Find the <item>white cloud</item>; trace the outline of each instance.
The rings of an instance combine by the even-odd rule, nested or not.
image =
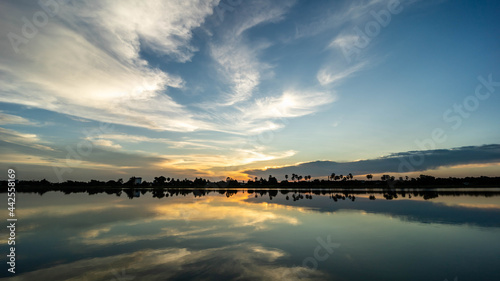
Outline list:
[[[0,125],[8,125],[6,124],[17,125],[36,126],[40,125],[39,124],[35,122],[29,120],[23,117],[15,115],[7,114],[0,111]]]
[[[206,140],[198,140],[194,139],[190,140],[173,140],[165,138],[152,138],[144,136],[125,134],[106,134],[96,137],[102,141],[107,140],[105,141],[115,140],[124,143],[163,143],[168,145],[172,148],[178,148],[201,149],[208,149],[219,150],[226,149],[228,144],[234,143],[234,141],[228,141]]]
[[[261,77],[261,71],[270,67],[269,65],[258,61],[257,55],[259,51],[265,48],[264,46],[253,48],[242,43],[240,38],[232,38],[219,45],[212,45],[211,50],[211,55],[220,67],[219,71],[223,77],[231,86],[232,92],[226,96],[222,105],[227,106],[249,99],[252,95],[254,89],[259,85]]]
[[[13,130],[2,128],[0,126],[0,140],[14,144],[30,147],[41,150],[46,150],[53,151],[54,149],[48,146],[40,144],[41,140],[36,134],[29,134],[23,133]]]
[[[216,1],[149,1],[145,3],[133,1],[87,1],[61,7],[60,18],[51,18],[51,22],[41,29],[27,44],[21,45],[19,54],[14,53],[9,41],[3,39],[0,44],[0,71],[4,77],[4,84],[0,101],[32,106],[89,119],[159,130],[190,131],[202,128],[210,128],[210,125],[198,120],[181,105],[163,92],[169,88],[183,87],[184,83],[181,77],[153,68],[140,58],[139,52],[144,48],[148,48],[182,62],[190,59],[195,49],[189,45],[192,29],[200,25],[206,16],[211,14]],[[22,26],[21,18],[24,14],[21,8],[9,7],[8,11],[14,15],[4,17],[5,11],[0,18],[0,31],[7,33],[12,30],[6,27]]]
[[[251,42],[244,36],[246,31],[258,25],[279,21],[295,1],[288,1],[277,4],[273,2],[265,1],[254,1],[234,13],[239,20],[227,30],[221,40],[211,45],[211,55],[214,60],[219,66],[219,71],[223,77],[231,86],[231,93],[227,95],[221,105],[227,106],[248,100],[252,95],[255,88],[259,85],[262,78],[261,73],[271,68],[269,64],[260,61],[258,57],[260,52],[269,47],[270,43],[256,42]]]
[[[247,18],[243,21],[240,21],[236,27],[235,25],[234,34],[235,36],[239,36],[247,30],[259,25],[266,23],[273,22],[277,22],[283,19],[285,14],[288,10],[288,9],[294,5],[296,1],[292,0],[280,1],[278,5],[276,3],[278,2],[268,1],[264,1],[252,1],[249,6],[245,6],[244,9],[240,10],[241,14]]]
[[[369,10],[375,10],[382,7],[388,3],[388,0],[353,0],[355,1],[331,2],[331,6],[321,6],[320,10],[316,12],[313,16],[305,17],[307,22],[296,23],[294,39],[297,39],[314,36],[327,31],[331,32],[331,30],[344,26],[347,23],[355,24],[363,22],[369,14]]]
[[[93,144],[101,147],[110,149],[115,150],[121,149],[122,147],[121,145],[113,143],[111,140],[98,139],[92,141]]]
[[[279,118],[286,118],[304,116],[314,112],[321,106],[335,101],[335,98],[333,94],[326,92],[289,90],[284,92],[281,96],[275,97],[267,97],[256,100],[255,106],[244,110],[244,114],[249,118],[254,119]]]
[[[336,65],[328,65],[320,69],[317,74],[317,78],[320,84],[324,86],[335,83],[339,83],[350,76],[366,67],[369,62],[365,61],[345,68],[339,67],[334,66]]]
[[[219,276],[219,279],[260,280],[268,281],[273,280],[322,280],[333,279],[327,273],[303,266],[296,266],[288,267],[279,263],[275,264],[275,260],[288,254],[276,248],[268,248],[259,244],[241,243],[223,247],[199,250],[183,248],[172,248],[132,252],[112,256],[83,259],[63,264],[60,264],[26,273],[16,276],[16,280],[22,281],[27,280],[54,280],[63,275],[68,279],[89,279],[101,281],[111,279],[130,280],[140,276],[140,280],[167,280],[174,279],[179,276],[191,276],[195,273],[202,272],[199,278],[212,279]],[[235,232],[230,235],[236,236]]]
[[[167,91],[171,88],[183,88],[185,83],[181,77],[152,67],[140,57],[140,50],[149,49],[160,55],[165,55],[180,62],[188,61],[196,50],[190,43],[193,29],[201,25],[206,17],[211,14],[216,1],[150,1],[143,3],[132,1],[89,1],[61,5],[59,13],[26,44],[19,46],[20,54],[14,54],[9,42],[0,41],[0,71],[5,78],[0,101],[41,108],[86,119],[158,130],[189,132],[197,130],[208,130],[241,134],[277,129],[281,126],[268,120],[255,123],[255,119],[263,119],[260,114],[255,118],[247,114],[241,114],[241,107],[232,107],[229,112],[195,112],[171,98]],[[259,60],[259,54],[271,45],[267,41],[252,42],[246,38],[246,31],[256,26],[281,20],[294,1],[286,1],[278,4],[265,1],[256,1],[245,5],[233,13],[238,19],[234,25],[221,26],[223,36],[211,43],[211,54],[219,66],[220,72],[232,90],[218,105],[234,105],[243,101],[248,101],[271,66]],[[28,13],[20,7],[10,7],[2,12],[0,31],[10,32],[12,26],[22,26],[21,17]],[[306,109],[298,107],[286,112],[283,116],[299,116],[309,113],[312,106],[305,105]],[[195,145],[191,143],[178,143],[181,147]],[[266,101],[257,100],[261,107]],[[10,15],[3,17],[8,9]]]
[[[141,2],[132,0],[116,1],[106,1],[89,0],[81,2],[77,2],[72,6],[67,6],[69,13],[63,15],[72,22],[82,22],[95,27],[91,30],[98,32],[93,34],[87,33],[88,37],[96,37],[101,43],[103,39],[106,45],[119,59],[140,60],[139,54],[140,48],[149,48],[158,53],[171,56],[173,59],[183,62],[190,60],[196,48],[190,45],[193,29],[200,26],[208,15],[212,14],[214,6],[218,4],[219,0],[172,0],[168,1],[156,0]],[[89,31],[86,28],[83,32]]]
[[[359,35],[353,34],[341,34],[334,38],[331,42],[328,47],[330,48],[335,47],[340,49],[341,51],[347,49],[352,48],[360,39]]]

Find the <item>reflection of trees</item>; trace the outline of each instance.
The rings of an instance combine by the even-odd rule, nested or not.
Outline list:
[[[170,188],[166,189],[161,187],[143,188],[139,189],[134,187],[120,188],[107,187],[89,188],[80,187],[76,188],[59,190],[51,189],[30,190],[18,191],[21,192],[36,193],[42,195],[48,191],[61,191],[66,194],[77,193],[87,193],[90,195],[104,193],[110,195],[120,196],[124,192],[128,198],[132,199],[137,198],[139,194],[144,195],[151,193],[152,197],[160,199],[168,197],[186,196],[203,197],[213,193],[229,198],[243,191],[248,193],[250,198],[265,198],[269,195],[269,200],[274,200],[274,198],[281,198],[281,200],[290,200],[294,201],[305,200],[312,200],[315,195],[326,195],[334,202],[341,201],[350,201],[354,202],[360,195],[366,195],[369,197],[361,200],[376,200],[375,194],[380,194],[387,200],[393,200],[401,198],[414,198],[419,197],[425,200],[433,199],[442,196],[468,196],[485,197],[500,196],[500,192],[477,191],[439,190],[441,191],[425,190],[402,190],[390,189],[370,190],[351,190],[342,192],[327,190],[319,190],[287,189],[283,190],[277,189],[243,189],[213,188],[209,189],[199,188]]]
[[[225,181],[213,182],[200,178],[193,180],[167,178],[163,176],[156,177],[152,183],[144,181],[140,184],[135,184],[135,177],[131,177],[125,184],[122,179],[105,181],[92,180],[88,182],[68,181],[61,183],[51,183],[47,180],[35,181],[19,181],[16,185],[16,191],[20,192],[35,193],[42,195],[49,191],[59,191],[65,194],[78,193],[86,193],[90,195],[102,193],[119,196],[123,193],[131,199],[151,193],[152,197],[160,199],[165,197],[184,196],[191,194],[195,197],[203,197],[214,191],[229,198],[237,194],[239,190],[244,190],[258,198],[269,194],[269,200],[291,200],[295,201],[307,199],[312,200],[314,195],[327,195],[334,201],[345,200],[356,201],[356,194],[367,194],[370,201],[375,199],[374,194],[379,193],[387,200],[402,198],[422,197],[425,201],[442,195],[463,196],[479,196],[483,197],[498,196],[500,192],[473,189],[491,186],[500,187],[500,177],[450,178],[445,179],[422,175],[415,179],[395,180],[393,176],[387,175],[381,176],[386,182],[374,180],[364,181],[352,179],[352,173],[345,177],[332,174],[328,177],[334,181],[317,179],[310,181],[309,175],[305,176],[306,181],[302,181],[303,177],[293,173],[291,178],[293,182],[283,181],[279,183],[276,178],[270,175],[267,180],[262,178],[258,181],[250,181],[242,183],[228,177]],[[0,181],[0,192],[7,192],[7,181]],[[462,187],[465,180],[468,184],[468,190],[456,189]],[[336,181],[337,177],[342,177],[343,181]],[[387,187],[388,182],[393,183]]]
[[[137,188],[163,188],[167,189],[176,188],[205,188],[209,187],[222,188],[232,187],[281,189],[286,188],[314,189],[335,188],[343,189],[358,188],[380,188],[388,186],[391,188],[405,188],[409,189],[428,188],[453,188],[466,187],[470,188],[481,187],[496,187],[500,186],[500,177],[477,177],[455,178],[436,178],[432,176],[425,175],[421,175],[417,178],[401,177],[397,180],[394,176],[388,175],[382,175],[381,180],[372,180],[373,175],[369,174],[366,176],[369,181],[353,179],[354,175],[350,173],[346,176],[332,173],[327,180],[311,179],[311,175],[303,176],[296,174],[291,174],[292,183],[287,180],[278,182],[277,178],[271,175],[266,179],[262,178],[253,180],[248,180],[246,183],[227,177],[225,181],[214,182],[201,178],[196,178],[193,180],[186,179],[182,180],[161,176],[157,177],[151,182],[144,181],[140,184],[136,184],[135,177],[131,177],[128,181],[124,183],[123,179],[105,181],[91,180],[88,182],[68,181],[61,183],[52,183],[46,180],[36,181],[20,181],[16,186],[22,190],[28,191],[34,188],[38,191],[60,190],[68,189],[72,192],[82,189],[86,190],[112,187],[121,188],[125,186]],[[8,181],[0,181],[0,185],[5,187]]]

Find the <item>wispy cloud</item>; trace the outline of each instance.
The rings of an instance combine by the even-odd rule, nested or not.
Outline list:
[[[374,53],[376,44],[360,49],[360,55],[351,61],[346,60],[343,50],[359,42],[359,37],[352,29],[373,20],[373,12],[387,7],[388,0],[360,0],[325,3],[289,1],[243,1],[214,23],[214,7],[223,5],[217,0],[174,0],[168,1],[154,0],[143,3],[131,0],[113,1],[84,0],[80,1],[61,1],[57,13],[26,42],[18,46],[19,52],[14,52],[10,40],[0,40],[0,75],[3,79],[0,93],[0,124],[10,129],[0,129],[1,151],[24,165],[34,166],[39,176],[43,164],[64,164],[68,153],[65,146],[75,147],[80,139],[75,140],[76,126],[93,124],[97,121],[117,124],[115,133],[82,140],[93,142],[93,150],[79,168],[97,173],[98,167],[124,174],[137,167],[148,168],[148,175],[163,173],[194,176],[207,175],[215,177],[272,164],[275,159],[280,164],[294,162],[308,152],[318,153],[319,148],[301,147],[293,138],[293,129],[287,128],[289,119],[310,116],[296,122],[315,120],[314,128],[328,128],[321,137],[315,136],[318,144],[325,144],[334,133],[352,134],[365,114],[347,117],[346,126],[333,129],[351,109],[352,103],[327,111],[342,93],[337,86],[360,73],[386,56]],[[41,9],[36,1],[8,1],[0,4],[0,34],[12,32],[23,35],[24,18],[31,19],[34,12]],[[368,114],[379,107],[366,103],[355,106],[355,110]],[[47,125],[46,119],[62,126],[46,131],[28,127]],[[258,140],[265,134],[279,132],[280,136],[265,144]],[[355,98],[365,99],[367,91],[361,90]],[[314,119],[314,114],[321,111],[321,119]],[[404,1],[405,8],[414,1]],[[344,83],[345,90],[349,91],[350,84]],[[381,36],[371,42],[389,38]],[[23,108],[19,113],[13,113],[16,108]],[[331,150],[345,149],[337,146]]]
[[[283,92],[281,96],[273,97],[267,97],[256,100],[254,106],[241,109],[246,118],[260,120],[258,119],[281,118],[288,118],[302,116],[310,114],[316,111],[320,106],[331,103],[335,100],[335,96],[329,92],[311,91],[303,91],[292,89]]]
[[[195,49],[188,45],[191,35],[191,30],[201,24],[206,16],[212,13],[212,8],[216,1],[196,1],[153,1],[139,4],[134,1],[112,2],[86,1],[60,7],[60,13],[27,44],[22,46],[19,54],[15,54],[8,40],[2,40],[0,50],[3,58],[0,62],[0,70],[5,78],[0,101],[37,107],[89,119],[160,130],[189,131],[210,126],[198,120],[181,105],[164,93],[167,89],[183,87],[184,82],[182,78],[153,67],[140,57],[140,52],[148,48],[182,62],[190,59]],[[23,26],[21,20],[24,11],[18,7],[11,7],[2,13],[2,26]],[[1,31],[6,33],[11,31],[0,27]],[[7,10],[13,15],[3,16]]]
[[[160,143],[167,144],[168,147],[175,148],[203,149],[210,149],[219,150],[226,149],[228,144],[232,144],[236,141],[210,140],[197,139],[187,140],[175,140],[164,138],[153,138],[145,136],[134,135],[126,134],[106,134],[96,137],[96,140],[91,141],[101,140],[105,141],[114,140],[124,143]]]
[[[32,121],[20,116],[8,114],[1,111],[0,112],[0,125],[18,125],[35,126],[39,126],[40,124],[36,122]]]
[[[326,32],[331,32],[336,29],[344,27],[348,24],[358,23],[358,22],[362,21],[369,11],[381,7],[389,1],[386,0],[356,0],[352,1],[339,2],[341,1],[329,2],[330,6],[322,6],[320,11],[319,11],[314,15],[310,17],[306,17],[307,21],[305,22],[296,22],[294,39],[308,38]]]
[[[92,141],[92,142],[94,145],[101,146],[101,147],[115,150],[123,148],[122,147],[122,146],[118,144],[113,143],[111,140],[99,139],[95,140]]]
[[[326,21],[332,25],[328,28],[321,24],[318,30],[322,31],[334,27],[338,30],[334,33],[332,32],[333,38],[325,47],[331,54],[331,58],[317,71],[317,79],[322,86],[337,84],[348,78],[352,78],[353,74],[362,70],[369,66],[371,62],[367,46],[363,46],[363,48],[358,47],[363,40],[360,35],[355,31],[354,27],[363,28],[365,24],[373,19],[371,13],[378,11],[381,9],[385,9],[389,2],[385,0],[369,0],[365,1],[353,1],[345,2],[343,7],[339,9],[343,12],[333,14],[329,13],[330,20]]]
[[[23,133],[13,130],[2,128],[0,126],[0,141],[11,143],[17,145],[25,146],[41,150],[53,151],[54,149],[48,146],[40,144],[43,141],[35,134]]]
[[[219,67],[219,71],[223,77],[231,87],[231,92],[227,94],[221,104],[225,106],[232,105],[247,100],[251,97],[254,90],[259,84],[262,77],[261,73],[272,67],[268,64],[263,62],[258,58],[259,53],[270,46],[269,42],[262,41],[258,42],[250,41],[245,35],[246,31],[256,26],[281,20],[288,9],[292,6],[295,1],[283,1],[278,3],[266,1],[253,1],[247,3],[232,15],[239,20],[225,26],[223,35],[218,38],[211,45],[211,56]]]
[[[252,95],[254,89],[259,85],[262,71],[270,67],[268,64],[259,62],[257,56],[258,52],[267,46],[263,45],[252,48],[241,43],[242,38],[231,38],[219,45],[212,45],[211,50],[211,54],[213,58],[219,66],[219,71],[223,77],[231,86],[231,92],[226,94],[220,105],[225,106],[229,106],[249,99]]]
[[[144,280],[154,280],[159,278],[157,272],[162,272],[161,279],[174,279],[179,276],[192,276],[194,272],[202,272],[207,270],[211,272],[217,272],[221,279],[270,280],[282,279],[284,275],[291,280],[298,280],[293,277],[298,276],[307,276],[309,280],[319,280],[332,279],[329,275],[321,271],[302,266],[288,267],[284,266],[270,265],[269,262],[287,254],[279,249],[265,247],[261,245],[244,243],[230,246],[200,250],[195,250],[183,248],[174,248],[134,252],[125,254],[81,260],[38,270],[22,274],[15,278],[20,281],[37,279],[50,280],[55,279],[59,276],[91,278],[95,280],[108,280],[113,276],[122,279],[132,279],[139,275]],[[88,268],[94,268],[92,272],[88,272]],[[115,268],[126,269],[121,272]],[[221,263],[228,265],[221,267]],[[115,266],[110,269],[110,264]]]
[[[348,67],[343,68],[336,65],[328,65],[322,68],[318,71],[317,78],[319,82],[322,86],[326,86],[330,84],[337,84],[341,82],[345,79],[352,76],[355,73],[361,70],[367,66],[368,62],[364,61]]]
[[[236,171],[236,168],[244,165],[275,160],[293,156],[296,152],[292,150],[279,152],[266,152],[265,149],[259,148],[255,148],[253,149],[233,149],[226,153],[218,155],[210,154],[198,154],[194,153],[190,154],[174,154],[166,156],[164,161],[154,164],[159,169],[166,169],[179,170],[192,169],[192,172],[196,175],[202,175],[210,177],[218,177],[235,176],[241,177],[240,173]]]
[[[214,6],[218,4],[219,0],[190,0],[186,1],[178,0],[168,1],[154,0],[142,3],[129,0],[117,2],[88,0],[65,6],[66,12],[62,16],[71,23],[79,24],[82,28],[73,26],[93,41],[102,42],[102,48],[111,51],[118,59],[133,62],[146,63],[140,57],[139,52],[143,49],[149,49],[157,53],[169,56],[173,59],[182,62],[189,61],[197,49],[190,44],[193,29],[200,26],[208,15],[212,14]],[[182,82],[178,80],[174,84]],[[84,27],[89,25],[93,28]]]

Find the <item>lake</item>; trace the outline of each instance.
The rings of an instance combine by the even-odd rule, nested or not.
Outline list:
[[[16,256],[16,274],[9,273],[7,264],[0,277],[11,280],[309,280],[500,280],[500,201],[499,190],[470,193],[458,190],[451,192],[412,192],[385,194],[374,192],[345,193],[341,191],[321,192],[273,191],[240,189],[231,191],[207,190],[174,191],[154,197],[151,191],[110,194],[100,194],[48,192],[42,195],[31,193],[17,193]],[[8,253],[7,239],[8,234],[4,227],[1,250],[5,257]],[[7,195],[2,192],[0,201],[7,201]]]

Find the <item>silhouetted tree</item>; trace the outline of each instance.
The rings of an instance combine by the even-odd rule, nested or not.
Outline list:
[[[372,174],[368,174],[367,176],[366,174],[367,179],[372,180],[373,176]]]
[[[124,184],[130,186],[131,186],[135,184],[136,177],[134,176],[132,177],[128,178],[130,179]]]
[[[273,175],[269,175],[268,183],[271,184],[278,184],[278,182],[276,178],[274,177],[271,176]]]
[[[165,183],[166,179],[164,176],[159,176],[161,177],[155,177],[153,183],[153,184],[158,185],[163,185]]]

